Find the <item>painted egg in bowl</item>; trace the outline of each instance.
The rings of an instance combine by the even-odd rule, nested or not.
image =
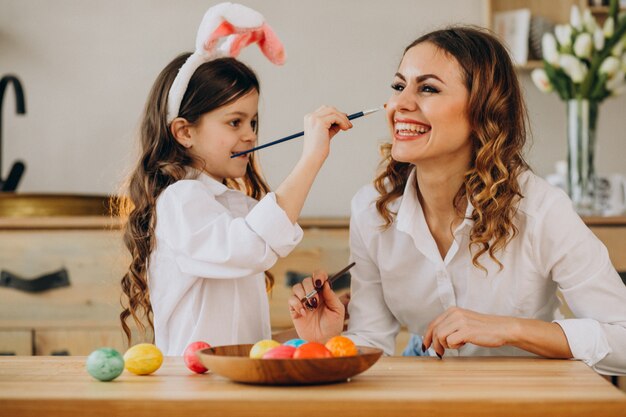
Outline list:
[[[216,346],[198,351],[197,354],[201,361],[211,372],[237,382],[252,384],[273,385],[306,385],[342,382],[361,373],[369,368],[379,359],[383,352],[379,349],[370,347],[357,346],[358,352],[355,356],[343,357],[337,357],[289,359],[258,359],[248,357],[253,344]]]

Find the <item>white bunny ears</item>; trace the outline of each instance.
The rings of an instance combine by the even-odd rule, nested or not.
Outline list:
[[[168,95],[167,118],[168,125],[178,115],[182,99],[192,76],[198,67],[204,63],[222,57],[236,57],[242,49],[252,43],[257,43],[264,55],[273,63],[277,65],[282,65],[286,59],[283,45],[261,14],[254,10],[243,5],[225,2],[212,7],[205,13],[197,33],[195,51],[186,61],[180,69],[171,87]]]

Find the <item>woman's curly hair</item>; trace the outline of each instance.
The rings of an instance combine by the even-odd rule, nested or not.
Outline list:
[[[495,256],[518,232],[514,222],[518,203],[522,196],[518,182],[518,175],[529,168],[522,155],[526,140],[528,116],[515,70],[505,47],[487,30],[475,27],[461,26],[431,32],[417,39],[405,49],[405,53],[414,46],[427,41],[457,60],[462,70],[464,80],[469,96],[467,115],[471,129],[472,161],[465,175],[465,180],[452,201],[460,217],[464,216],[462,209],[464,200],[468,199],[474,208],[471,219],[475,222],[470,232],[470,247],[474,266],[485,269],[478,259],[486,252],[502,269],[503,266]],[[385,222],[384,228],[388,228],[394,220],[396,214],[389,210],[390,203],[402,196],[410,173],[413,167],[410,163],[399,162],[391,158],[391,144],[384,144],[381,149],[383,155],[382,170],[373,182],[380,195],[376,202],[377,210]]]
[[[165,188],[189,175],[188,167],[204,165],[202,161],[194,160],[186,148],[175,140],[166,121],[168,92],[178,71],[190,54],[186,53],[177,57],[164,68],[157,78],[148,97],[140,129],[140,158],[128,180],[126,196],[118,202],[121,214],[127,216],[124,228],[124,242],[131,255],[131,263],[121,282],[124,299],[122,303],[123,310],[120,316],[121,324],[130,344],[132,336],[127,320],[132,317],[139,330],[145,334],[147,325],[153,331],[153,315],[148,286],[147,272],[149,258],[155,244],[154,233],[156,222],[156,200]],[[191,79],[180,106],[179,116],[194,124],[206,113],[233,102],[254,90],[260,92],[259,82],[253,70],[234,58],[222,58],[207,62],[197,69]],[[252,154],[245,175],[242,179],[228,179],[223,182],[229,187],[240,190],[258,200],[268,192],[269,188],[262,177]],[[273,277],[266,271],[266,282],[269,289],[273,284]]]

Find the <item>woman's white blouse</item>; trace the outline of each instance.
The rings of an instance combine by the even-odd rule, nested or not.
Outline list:
[[[300,242],[303,233],[300,227],[291,223],[286,214],[277,204],[274,193],[268,194],[258,202],[241,192],[233,190],[204,174],[197,178],[181,180],[166,188],[158,198],[156,210],[156,244],[149,261],[148,279],[151,303],[153,308],[156,345],[167,355],[181,355],[188,344],[195,341],[204,341],[212,345],[251,343],[271,337],[268,299],[265,284],[264,272],[273,266],[279,256],[284,257]]]
[[[487,273],[473,266],[469,246],[469,234],[473,221],[465,220],[454,232],[454,242],[443,260],[429,230],[417,196],[414,170],[401,198],[391,203],[391,210],[398,213],[395,222],[385,231],[380,228],[383,223],[374,204],[378,194],[372,185],[362,188],[353,199],[350,232],[351,257],[356,264],[352,271],[352,297],[349,306],[350,321],[347,333],[357,344],[380,347],[388,354],[394,353],[394,340],[401,326],[406,326],[409,332],[423,335],[431,321],[449,308],[455,306],[487,314],[529,318],[556,322],[562,327],[574,356],[603,373],[626,373],[626,288],[610,261],[606,248],[586,226],[574,210],[568,196],[527,170],[518,178],[523,195],[515,221],[519,234],[496,256],[505,267],[502,271],[486,254],[479,259]],[[484,348],[468,344],[458,350],[447,350],[446,355],[474,356],[479,355],[531,355],[515,347]],[[558,288],[576,318],[564,319],[559,312],[560,301],[555,293]],[[466,213],[470,215],[473,209],[470,204]]]

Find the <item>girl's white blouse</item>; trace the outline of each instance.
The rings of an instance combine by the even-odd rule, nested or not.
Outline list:
[[[518,178],[523,195],[515,221],[519,234],[496,256],[505,267],[502,271],[486,254],[479,259],[487,273],[473,266],[469,246],[469,234],[473,221],[466,219],[454,232],[454,242],[443,260],[430,232],[417,196],[414,170],[401,198],[392,203],[391,210],[398,213],[396,219],[388,229],[381,230],[382,220],[374,204],[378,194],[372,185],[362,188],[353,199],[350,232],[351,257],[356,264],[352,271],[352,294],[349,306],[350,319],[347,334],[358,344],[380,347],[388,354],[394,353],[394,340],[402,325],[411,333],[423,335],[432,320],[449,308],[455,306],[487,314],[530,318],[556,322],[562,327],[574,357],[583,361],[602,373],[615,374],[626,373],[626,288],[610,261],[607,250],[575,212],[567,195],[527,170]],[[446,355],[474,356],[485,355],[531,355],[527,352],[510,346],[492,349],[468,344],[458,350],[447,350]],[[576,318],[563,319],[559,312],[558,289]],[[474,207],[468,206],[466,218],[472,213]]]
[[[271,337],[268,298],[265,285],[264,272],[274,265],[279,256],[284,257],[300,242],[303,232],[299,225],[291,223],[286,214],[277,204],[274,193],[268,194],[258,202],[241,192],[231,189],[202,173],[198,178],[181,180],[167,187],[158,198],[156,209],[156,244],[148,263],[148,283],[153,311],[156,344],[165,355],[181,355],[188,344],[195,341],[204,341],[212,345],[251,343]]]

